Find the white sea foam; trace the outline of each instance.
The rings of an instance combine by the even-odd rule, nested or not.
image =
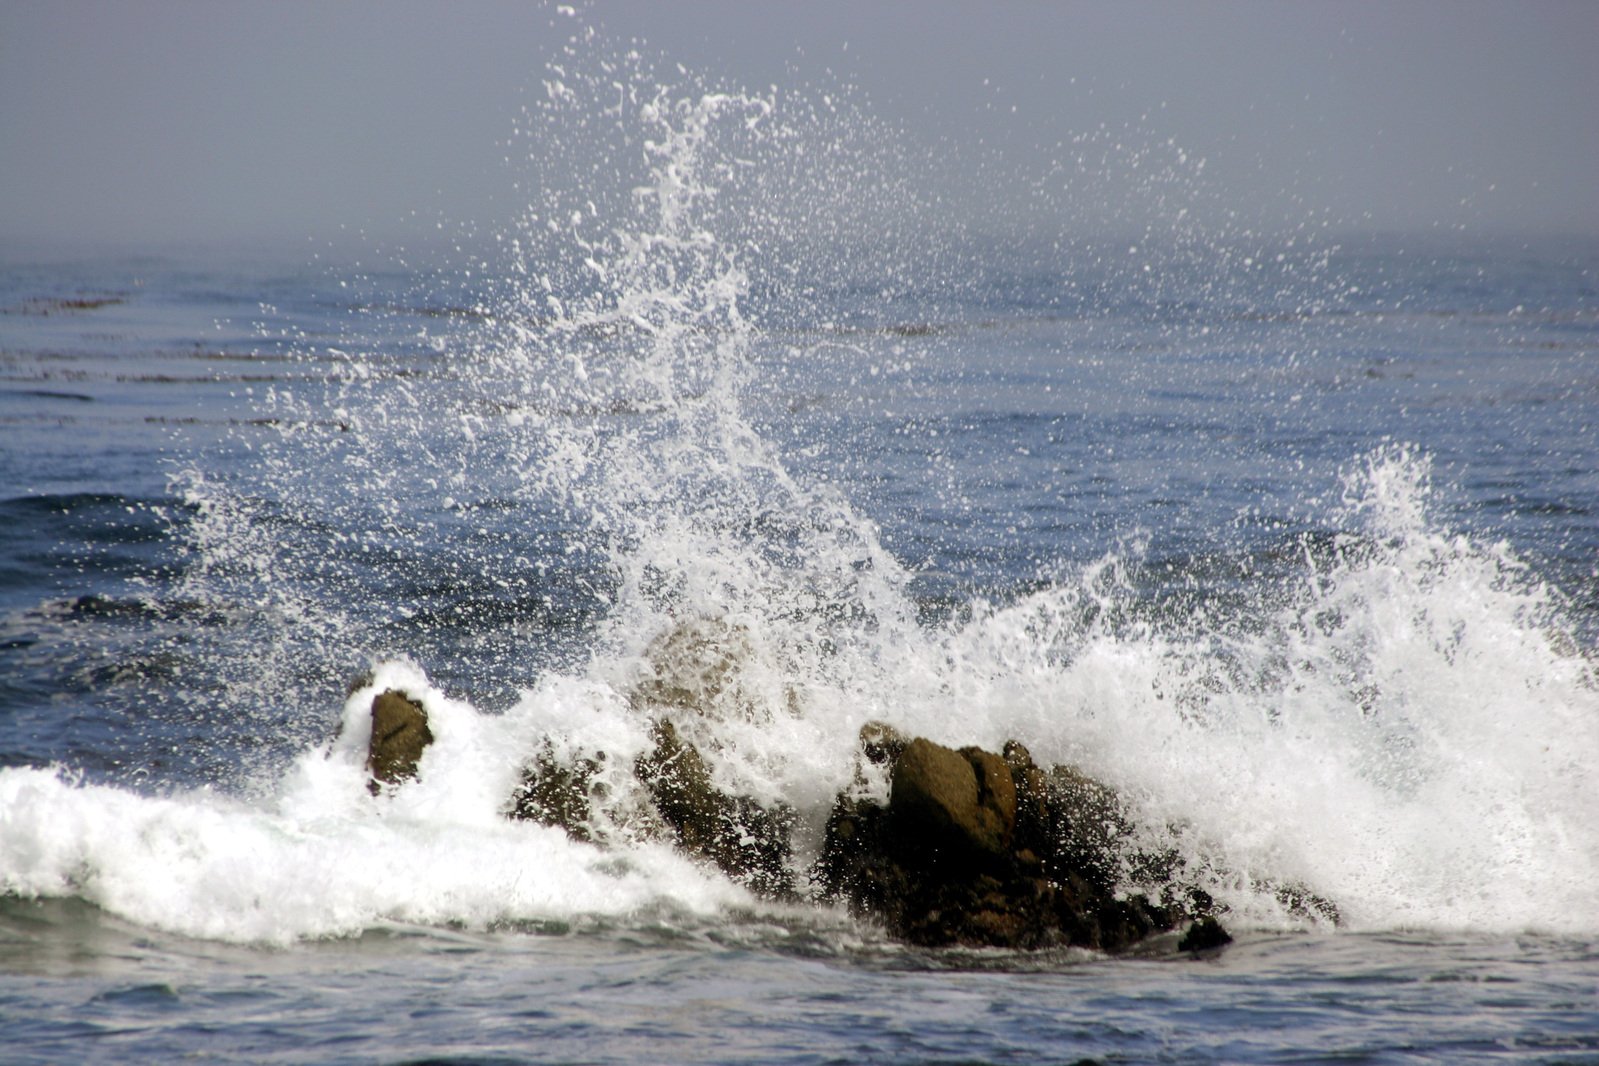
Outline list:
[[[483,716],[429,687],[414,668],[395,662],[377,670],[377,685],[403,687],[422,701],[440,738],[424,757],[420,781],[377,797],[367,792],[365,708],[377,688],[352,695],[343,733],[332,744],[304,754],[273,798],[247,803],[205,791],[154,797],[78,782],[58,769],[0,770],[0,890],[25,896],[77,896],[143,924],[196,936],[238,941],[281,943],[308,937],[347,935],[391,923],[491,925],[497,923],[586,919],[657,920],[662,912],[706,916],[751,903],[745,891],[698,868],[663,844],[640,843],[618,854],[570,841],[562,831],[504,818],[502,812],[530,733],[518,715]],[[574,693],[552,691],[547,704],[556,708]]]

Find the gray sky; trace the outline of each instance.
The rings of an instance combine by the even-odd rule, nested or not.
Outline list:
[[[1203,3],[719,3],[593,3],[587,16],[615,37],[637,36],[685,65],[755,87],[837,77],[860,87],[874,110],[918,142],[944,142],[969,161],[1000,150],[1009,172],[1046,172],[1055,142],[1104,127],[1175,144],[1205,161],[1206,210],[1237,212],[1248,224],[1294,227],[1313,215],[1345,228],[1599,234],[1599,2]],[[6,2],[0,6],[0,241],[58,244],[327,240],[349,230],[399,240],[439,219],[492,226],[517,210],[505,144],[520,108],[574,22],[533,4],[382,2]]]

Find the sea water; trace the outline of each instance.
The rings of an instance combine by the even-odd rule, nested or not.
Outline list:
[[[1078,226],[1064,178],[1013,232],[964,225],[914,182],[922,161],[858,106],[814,90],[745,92],[620,52],[552,68],[514,141],[527,152],[526,210],[507,227],[426,256],[373,248],[360,261],[247,255],[8,256],[0,284],[0,1028],[14,1062],[190,1056],[242,1061],[1592,1061],[1599,1057],[1599,514],[1599,246],[1591,241],[1337,235],[1309,225],[1270,236],[1126,209],[1204,195],[1178,152],[1119,172],[1106,143],[1077,146],[1126,184],[1095,231]],[[689,727],[726,789],[794,807],[800,885],[834,795],[853,782],[855,734],[872,719],[955,746],[1023,740],[1041,763],[1074,763],[1120,792],[1150,845],[1171,849],[1225,909],[1235,943],[1213,958],[911,950],[804,890],[798,903],[764,901],[663,843],[616,834],[599,846],[503,814],[529,759],[601,757],[621,825],[650,724],[629,698],[662,634],[687,623],[738,634],[725,714]],[[413,782],[371,794],[365,764],[371,696],[393,686],[424,703],[436,738]],[[1284,906],[1289,883],[1333,903],[1338,916]]]

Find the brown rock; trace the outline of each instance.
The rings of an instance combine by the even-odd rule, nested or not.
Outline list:
[[[375,697],[372,704],[372,729],[367,764],[373,779],[368,787],[376,794],[382,784],[396,784],[416,777],[418,763],[425,749],[434,739],[429,727],[426,713],[422,706],[398,690],[389,689]]]
[[[662,818],[674,831],[680,847],[714,862],[726,875],[767,896],[792,896],[793,876],[788,868],[793,811],[785,807],[767,808],[748,796],[731,796],[715,788],[702,754],[682,739],[672,721],[664,720],[655,725],[656,747],[635,764],[636,777],[644,784]]]
[[[974,757],[918,737],[907,744],[892,768],[889,810],[898,843],[935,860],[939,858],[966,859],[976,856],[998,857],[1006,852],[1015,823],[1015,794],[1008,770],[997,756],[969,749],[986,758]]]
[[[592,840],[591,808],[590,797],[597,786],[591,783],[600,766],[596,759],[582,758],[569,767],[557,761],[547,746],[524,768],[521,782],[513,793],[508,816],[516,820],[527,820],[564,829],[574,839],[588,841]]]
[[[978,808],[997,817],[1000,828],[999,844],[1002,849],[1010,844],[1016,822],[1018,801],[1012,773],[1002,757],[976,747],[966,747],[960,752],[973,768],[978,787]]]
[[[976,945],[1026,950],[1066,944],[1119,952],[1154,934],[1211,912],[1211,902],[1167,874],[1152,885],[1162,898],[1124,894],[1124,856],[1132,826],[1116,792],[1069,766],[1040,771],[1025,747],[1013,741],[1005,745],[1003,757],[973,746],[956,751],[917,737],[905,743],[896,757],[889,751],[891,797],[886,805],[847,790],[839,794],[828,822],[815,874],[825,898],[844,899],[855,913],[881,922],[892,936],[921,946]],[[863,729],[861,758],[871,760],[876,733]]]

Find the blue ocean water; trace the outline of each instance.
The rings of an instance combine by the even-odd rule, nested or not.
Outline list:
[[[841,135],[779,99],[652,85],[631,113],[642,135],[591,124],[580,77],[552,85],[540,135],[616,166],[614,189],[596,177],[543,189],[515,227],[485,248],[427,260],[376,250],[359,263],[209,254],[9,257],[0,281],[0,1027],[10,1060],[930,1062],[1599,1061],[1599,686],[1599,242],[1430,236],[1161,232],[990,236],[864,225],[909,209],[807,172],[800,149]],[[1041,761],[1077,763],[1116,788],[1225,906],[1236,943],[1214,957],[908,950],[830,905],[763,901],[658,843],[620,836],[601,847],[501,816],[520,768],[542,744],[627,765],[646,732],[627,695],[661,632],[695,617],[726,619],[741,636],[728,717],[706,741],[722,782],[798,810],[797,853],[812,855],[862,722],[877,718],[954,745],[1023,739]],[[363,713],[375,687],[393,683],[423,699],[438,737],[415,782],[373,797],[365,789]],[[1338,904],[1339,925],[1284,911],[1274,887],[1299,882]]]

